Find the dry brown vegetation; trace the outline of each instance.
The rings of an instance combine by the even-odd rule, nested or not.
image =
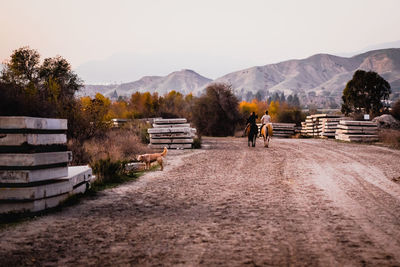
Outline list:
[[[109,158],[114,161],[119,160],[125,160],[129,161],[133,160],[137,154],[142,153],[147,150],[147,146],[142,143],[139,137],[133,130],[119,129],[115,130],[111,130],[101,137],[96,137],[89,140],[85,142],[83,146],[85,151],[90,155],[92,161]]]
[[[379,132],[379,138],[382,143],[386,146],[387,146],[391,148],[400,149],[400,130],[388,129],[381,129]]]

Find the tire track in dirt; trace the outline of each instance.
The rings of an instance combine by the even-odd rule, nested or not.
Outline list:
[[[384,263],[386,259],[391,259],[398,256],[398,251],[400,251],[400,224],[399,226],[400,197],[398,185],[394,184],[389,178],[384,176],[382,171],[375,171],[376,167],[370,168],[371,161],[365,166],[365,159],[361,164],[355,150],[353,154],[347,153],[339,153],[345,150],[346,144],[341,144],[333,142],[328,142],[329,147],[321,146],[316,152],[315,145],[303,146],[302,153],[304,154],[301,158],[306,159],[302,164],[308,167],[314,177],[314,181],[318,187],[323,189],[327,194],[329,198],[335,202],[337,207],[344,211],[346,216],[352,218],[355,224],[358,224],[371,240],[364,239],[359,240],[378,247],[384,247],[383,255],[374,256],[373,260],[383,260],[380,264]],[[323,149],[327,153],[318,153]],[[389,186],[380,186],[379,182],[384,184]],[[374,152],[370,146],[369,153]],[[359,146],[362,150],[368,147]],[[361,243],[357,245],[365,247],[365,245]],[[333,144],[335,149],[330,149]],[[396,258],[397,263],[400,259]]]
[[[230,138],[205,138],[205,144],[211,149],[194,152],[171,152],[164,172],[151,172],[136,181],[102,193],[80,205],[13,227],[0,230],[0,265],[103,265],[131,265],[152,266],[157,265],[212,266],[216,265],[233,266],[280,266],[284,265],[309,266],[340,266],[344,265],[365,266],[399,265],[400,261],[396,252],[399,246],[399,195],[399,185],[391,182],[388,176],[400,174],[400,169],[392,159],[400,159],[400,153],[371,146],[345,144],[321,140],[272,139],[271,148],[264,148],[260,139],[255,148],[248,148],[246,139]],[[376,161],[370,154],[380,155]]]

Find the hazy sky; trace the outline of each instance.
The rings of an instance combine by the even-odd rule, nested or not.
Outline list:
[[[121,70],[109,75],[102,73],[102,81],[121,80],[134,80],[144,75],[165,75],[170,72],[184,68],[192,69],[207,77],[215,78],[232,71],[257,65],[262,65],[295,58],[304,58],[317,53],[337,53],[358,51],[372,45],[400,40],[400,0],[334,0],[330,1],[316,0],[245,0],[241,1],[229,0],[154,0],[132,1],[112,0],[107,1],[93,0],[0,0],[0,61],[7,59],[14,49],[27,45],[38,50],[43,57],[60,55],[66,58],[75,69],[86,62],[95,61],[92,65],[100,65],[111,61],[118,66],[118,56],[121,60]]]

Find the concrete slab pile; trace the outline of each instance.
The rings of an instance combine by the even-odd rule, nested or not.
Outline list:
[[[67,150],[66,142],[67,120],[61,119],[35,118],[31,117],[0,117],[0,213],[19,212],[27,211],[34,212],[56,206],[73,194],[86,191],[92,178],[92,170],[87,166],[68,167],[68,163],[72,158],[72,153]]]
[[[148,129],[148,133],[150,134],[150,147],[152,148],[161,149],[165,147],[169,149],[188,149],[192,148],[193,140],[195,136],[196,132],[196,128],[191,128],[190,125],[185,118],[178,118],[176,119],[155,119],[153,124],[153,128]]]
[[[361,121],[341,120],[338,125],[338,129],[337,129],[335,134],[335,138],[339,140],[351,142],[355,141],[358,142],[371,142],[378,141],[378,137],[377,132],[378,132],[378,128],[376,123],[371,121]]]
[[[288,138],[294,136],[295,132],[295,128],[296,124],[294,123],[272,123],[273,129],[273,137],[277,137]]]
[[[313,115],[307,116],[305,122],[302,122],[302,135],[317,137],[329,137],[334,138],[337,125],[339,121],[344,119],[346,119],[340,116],[327,114],[317,114]]]

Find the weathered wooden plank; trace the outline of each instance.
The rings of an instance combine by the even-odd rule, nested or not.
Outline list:
[[[0,116],[0,129],[25,129],[48,130],[67,130],[67,120],[65,119],[37,118],[35,117],[13,116]]]
[[[0,153],[0,167],[8,166],[12,167],[19,166],[23,167],[26,166],[38,166],[55,164],[60,163],[68,163],[73,154],[69,151],[64,151],[60,152],[48,152],[44,153],[24,154],[19,154],[3,153],[5,154]]]
[[[14,146],[27,145],[25,144],[32,145],[43,145],[62,144],[66,144],[67,140],[66,134],[1,134],[0,142],[0,146]]]
[[[29,183],[59,178],[68,176],[68,167],[60,167],[44,169],[34,170],[0,170],[0,183]]]

